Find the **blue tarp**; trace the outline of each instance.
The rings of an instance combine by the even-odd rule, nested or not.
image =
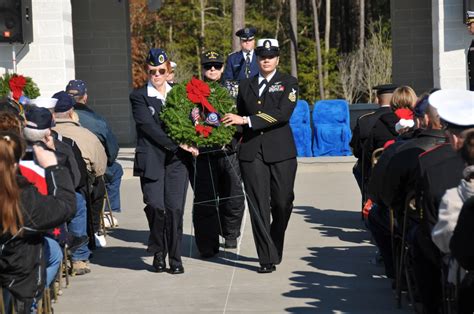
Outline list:
[[[312,137],[311,126],[310,111],[308,103],[304,100],[298,100],[296,106],[290,119],[290,126],[292,130],[295,143],[297,150],[298,157],[311,157],[312,155],[311,144],[312,146]]]
[[[351,155],[349,144],[351,138],[350,119],[348,104],[346,100],[322,100],[315,103],[312,116],[314,133],[313,144],[313,156],[344,156]]]

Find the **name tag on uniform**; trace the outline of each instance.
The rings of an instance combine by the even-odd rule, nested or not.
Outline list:
[[[277,82],[275,83],[269,87],[268,92],[271,93],[276,92],[280,92],[285,90],[285,87],[281,85],[281,82]]]

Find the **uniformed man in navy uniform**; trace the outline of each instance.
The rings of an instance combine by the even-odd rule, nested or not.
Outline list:
[[[241,81],[237,101],[238,114],[225,114],[223,121],[226,125],[241,125],[243,129],[239,153],[239,157],[243,181],[249,205],[253,233],[260,264],[259,273],[270,273],[276,270],[275,265],[280,263],[282,259],[285,231],[293,208],[294,192],[294,184],[297,166],[295,145],[291,129],[288,122],[295,107],[298,95],[298,83],[295,77],[277,71],[280,50],[277,39],[259,39],[256,52],[258,58],[259,72],[258,76]]]
[[[223,77],[224,80],[239,81],[246,78],[250,78],[258,75],[257,59],[254,50],[256,29],[253,27],[247,27],[237,31],[235,35],[239,37],[240,39],[241,50],[232,53],[228,56]]]
[[[398,86],[391,84],[386,84],[373,87],[377,95],[377,103],[380,107],[373,112],[368,113],[358,118],[357,122],[352,134],[352,138],[350,144],[353,154],[358,160],[353,169],[353,173],[362,192],[364,194],[364,188],[363,184],[365,184],[367,179],[368,173],[367,169],[370,167],[370,160],[364,160],[365,155],[362,151],[365,143],[369,136],[372,129],[380,116],[391,111],[390,107],[390,103],[393,92]],[[365,199],[365,195],[363,195],[363,202]]]
[[[157,272],[164,272],[166,268],[165,258],[169,254],[170,273],[175,274],[182,274],[184,270],[181,259],[181,243],[183,228],[183,217],[186,193],[188,185],[188,176],[186,161],[190,153],[197,157],[198,153],[197,148],[182,144],[175,143],[164,131],[164,125],[159,116],[167,94],[172,88],[166,81],[171,70],[171,65],[164,50],[155,48],[150,50],[146,60],[146,68],[148,75],[148,81],[146,85],[133,91],[130,95],[133,116],[136,124],[137,140],[134,167],[134,175],[139,176],[144,199],[146,216],[149,224],[150,232],[148,243],[148,251],[154,254],[153,266]]]
[[[467,56],[467,65],[468,73],[469,85],[469,89],[470,91],[474,91],[474,39],[473,39],[469,48],[468,47]],[[471,35],[474,35],[474,11],[467,11],[467,22],[466,22]]]

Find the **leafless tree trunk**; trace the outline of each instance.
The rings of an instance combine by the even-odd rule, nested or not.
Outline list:
[[[200,0],[200,9],[201,27],[201,31],[200,36],[202,44],[204,42],[205,34],[205,9],[206,3],[205,5],[205,0]]]
[[[329,67],[328,62],[329,58],[330,42],[330,36],[331,14],[331,0],[326,0],[326,10],[325,31],[325,40],[324,44],[325,50],[325,57],[324,76],[324,80],[326,84],[328,81],[329,73],[328,69]]]
[[[360,7],[359,8],[360,12],[359,21],[359,48],[362,52],[364,49],[365,43],[365,0],[359,0]]]
[[[316,3],[316,0],[311,0],[312,4],[314,23],[314,32],[316,48],[317,56],[318,76],[319,86],[320,98],[323,99],[325,98],[324,89],[323,71],[323,67],[321,53],[321,46],[320,39],[319,26],[318,11]]]
[[[233,51],[239,50],[240,46],[240,41],[238,37],[234,36],[235,32],[244,27],[245,23],[245,0],[233,0],[232,7],[232,16],[233,36],[232,47]]]
[[[275,34],[274,38],[278,38],[278,34],[280,29],[280,22],[282,14],[283,8],[283,2],[286,0],[278,0],[278,9],[276,19],[276,23]]]
[[[297,5],[296,0],[290,0],[289,5],[290,3],[290,22],[291,32],[290,36],[291,42],[290,46],[291,60],[291,75],[297,78],[298,74],[297,73],[297,52],[298,48],[297,41]]]

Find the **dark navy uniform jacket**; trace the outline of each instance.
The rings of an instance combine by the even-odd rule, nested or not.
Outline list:
[[[298,83],[295,77],[276,71],[266,88],[266,92],[259,99],[258,76],[249,79],[241,80],[237,101],[238,114],[242,116],[248,116],[252,127],[244,125],[241,144],[239,152],[239,159],[245,161],[253,161],[260,148],[265,162],[278,162],[296,157],[296,149],[291,129],[288,122],[294,109],[298,95]]]
[[[159,117],[163,104],[162,100],[155,97],[151,97],[147,96],[147,84],[141,88],[134,90],[130,95],[133,116],[136,124],[137,139],[137,143],[134,166],[134,176],[138,176],[147,178],[151,180],[157,180],[164,177],[164,167],[159,165],[164,165],[166,160],[176,153],[179,147],[164,131],[165,127]]]
[[[223,76],[224,80],[239,80],[246,79],[245,70],[245,59],[241,50],[236,52],[232,53],[228,56]],[[249,78],[256,76],[259,72],[258,73],[257,56],[253,50],[250,65],[250,71]]]
[[[380,117],[382,115],[391,111],[390,106],[385,106],[379,108],[373,112],[363,115],[358,118],[356,125],[354,129],[350,144],[353,150],[353,153],[356,158],[361,158],[363,155],[362,149],[363,149],[365,141],[369,138],[370,133],[375,124]]]

